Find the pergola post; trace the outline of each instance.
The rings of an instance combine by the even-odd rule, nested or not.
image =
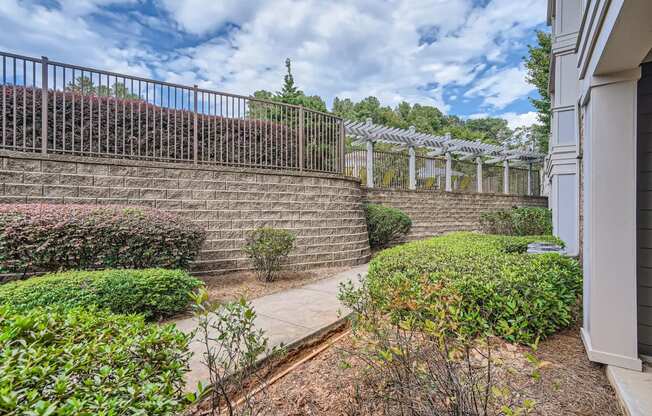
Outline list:
[[[527,176],[527,194],[528,196],[532,196],[533,191],[532,190],[532,163],[528,163]]]
[[[509,171],[509,163],[508,159],[503,161],[504,173],[504,186],[503,193],[508,194],[510,193],[510,187],[509,180],[510,176]]]
[[[445,191],[450,192],[452,191],[452,156],[450,152],[446,152],[446,163],[445,172],[446,176],[445,185]]]
[[[414,146],[409,146],[408,150],[409,158],[409,190],[416,190],[416,154]]]
[[[373,141],[369,140],[366,143],[366,170],[367,184],[366,184],[368,188],[374,188],[373,167]]]
[[[482,194],[483,190],[483,173],[482,158],[477,156],[476,160],[477,168],[477,192]]]

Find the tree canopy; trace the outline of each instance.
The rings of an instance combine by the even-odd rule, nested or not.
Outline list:
[[[289,104],[301,106],[318,111],[326,112],[328,111],[325,103],[323,99],[317,95],[309,96],[305,95],[303,91],[297,88],[294,82],[294,78],[291,69],[291,61],[288,57],[285,62],[287,72],[284,78],[283,88],[275,93],[265,90],[259,90],[254,92],[253,96],[256,98],[274,101]]]
[[[376,124],[405,129],[414,126],[417,132],[439,135],[449,133],[455,138],[469,140],[498,145],[506,145],[512,147],[524,145],[532,138],[538,138],[528,128],[510,129],[506,120],[495,117],[488,117],[469,119],[464,119],[454,115],[446,115],[436,107],[432,106],[402,102],[395,107],[383,105],[377,97],[370,96],[356,102],[348,98],[334,97],[331,112],[346,119],[357,121],[364,121],[369,117]],[[317,95],[308,96],[296,85],[292,72],[291,61],[288,57],[285,62],[286,69],[281,90],[274,93],[266,90],[255,91],[253,95],[256,98],[297,105],[324,112],[328,111],[325,101]]]
[[[551,116],[550,110],[551,106],[550,100],[550,96],[548,88],[551,45],[551,38],[550,34],[542,31],[537,31],[537,45],[528,45],[528,56],[524,58],[525,64],[527,71],[527,81],[536,87],[540,97],[538,98],[530,98],[532,105],[537,109],[538,115],[538,123],[532,126],[532,133],[534,141],[538,144],[540,151],[547,152],[549,139]]]

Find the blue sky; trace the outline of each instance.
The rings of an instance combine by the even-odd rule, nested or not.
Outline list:
[[[50,0],[34,1],[0,0],[0,26],[5,34],[0,39],[0,50],[35,56],[47,55],[50,59],[174,82],[247,95],[258,89],[278,90],[281,86],[285,57],[291,57],[296,82],[307,93],[323,96],[329,105],[335,96],[357,100],[374,94],[386,105],[395,105],[401,101],[435,105],[445,112],[466,117],[497,116],[506,118],[512,127],[533,123],[536,117],[527,97],[536,94],[526,81],[522,58],[527,52],[526,44],[534,42],[534,29],[545,29],[545,0],[268,0]]]

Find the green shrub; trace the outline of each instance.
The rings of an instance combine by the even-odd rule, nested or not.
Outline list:
[[[39,308],[24,312],[17,312],[6,306],[0,306],[0,414],[16,415],[116,415],[120,414],[167,415],[175,414],[185,406],[185,400],[182,392],[189,359],[188,345],[190,338],[170,325],[163,326],[146,324],[141,317],[134,315],[114,315],[107,311],[76,309],[67,310]]]
[[[550,210],[545,208],[529,207],[516,207],[508,210],[493,211],[480,214],[480,223],[483,231],[488,234],[516,235],[520,236],[537,235],[548,235],[552,234],[552,215]]]
[[[180,270],[152,269],[138,270],[116,269],[97,271],[71,271],[45,275],[23,280],[10,282],[0,286],[0,304],[7,303],[20,310],[27,310],[37,307],[56,305],[64,307],[93,306],[102,309],[107,309],[114,313],[127,314],[139,313],[148,319],[171,316],[185,310],[189,304],[192,291],[201,285],[201,281]]]
[[[369,237],[370,247],[376,248],[385,246],[396,239],[406,235],[410,230],[412,223],[411,219],[401,210],[385,206],[374,204],[367,204],[364,206]]]
[[[255,230],[248,235],[246,243],[243,249],[250,259],[260,279],[267,282],[273,281],[276,273],[280,270],[281,265],[283,261],[289,254],[293,248],[296,237],[290,231],[267,227],[263,227]]]
[[[204,239],[204,232],[194,223],[174,215],[153,209],[128,207],[87,205],[28,204],[24,205],[5,204],[0,206],[0,272],[13,273],[41,272],[80,269],[127,268],[139,269],[151,267],[186,268],[197,254]]]
[[[454,233],[385,250],[372,260],[363,288],[359,290],[351,288],[341,294],[344,301],[352,306],[362,298],[368,298],[374,306],[386,312],[394,319],[402,320],[408,318],[446,328],[451,334],[464,337],[473,337],[483,334],[494,334],[514,342],[533,343],[570,324],[581,293],[581,269],[577,261],[555,254],[532,255],[524,254],[527,243],[537,241],[559,241],[551,236],[516,237],[496,236],[468,233]]]

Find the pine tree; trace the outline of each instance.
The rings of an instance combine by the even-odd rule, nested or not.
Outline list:
[[[287,73],[284,77],[284,83],[281,91],[276,93],[277,95],[284,103],[299,104],[299,98],[304,95],[295,85],[293,76],[291,70],[291,62],[290,58],[286,58],[285,65],[287,69]]]

